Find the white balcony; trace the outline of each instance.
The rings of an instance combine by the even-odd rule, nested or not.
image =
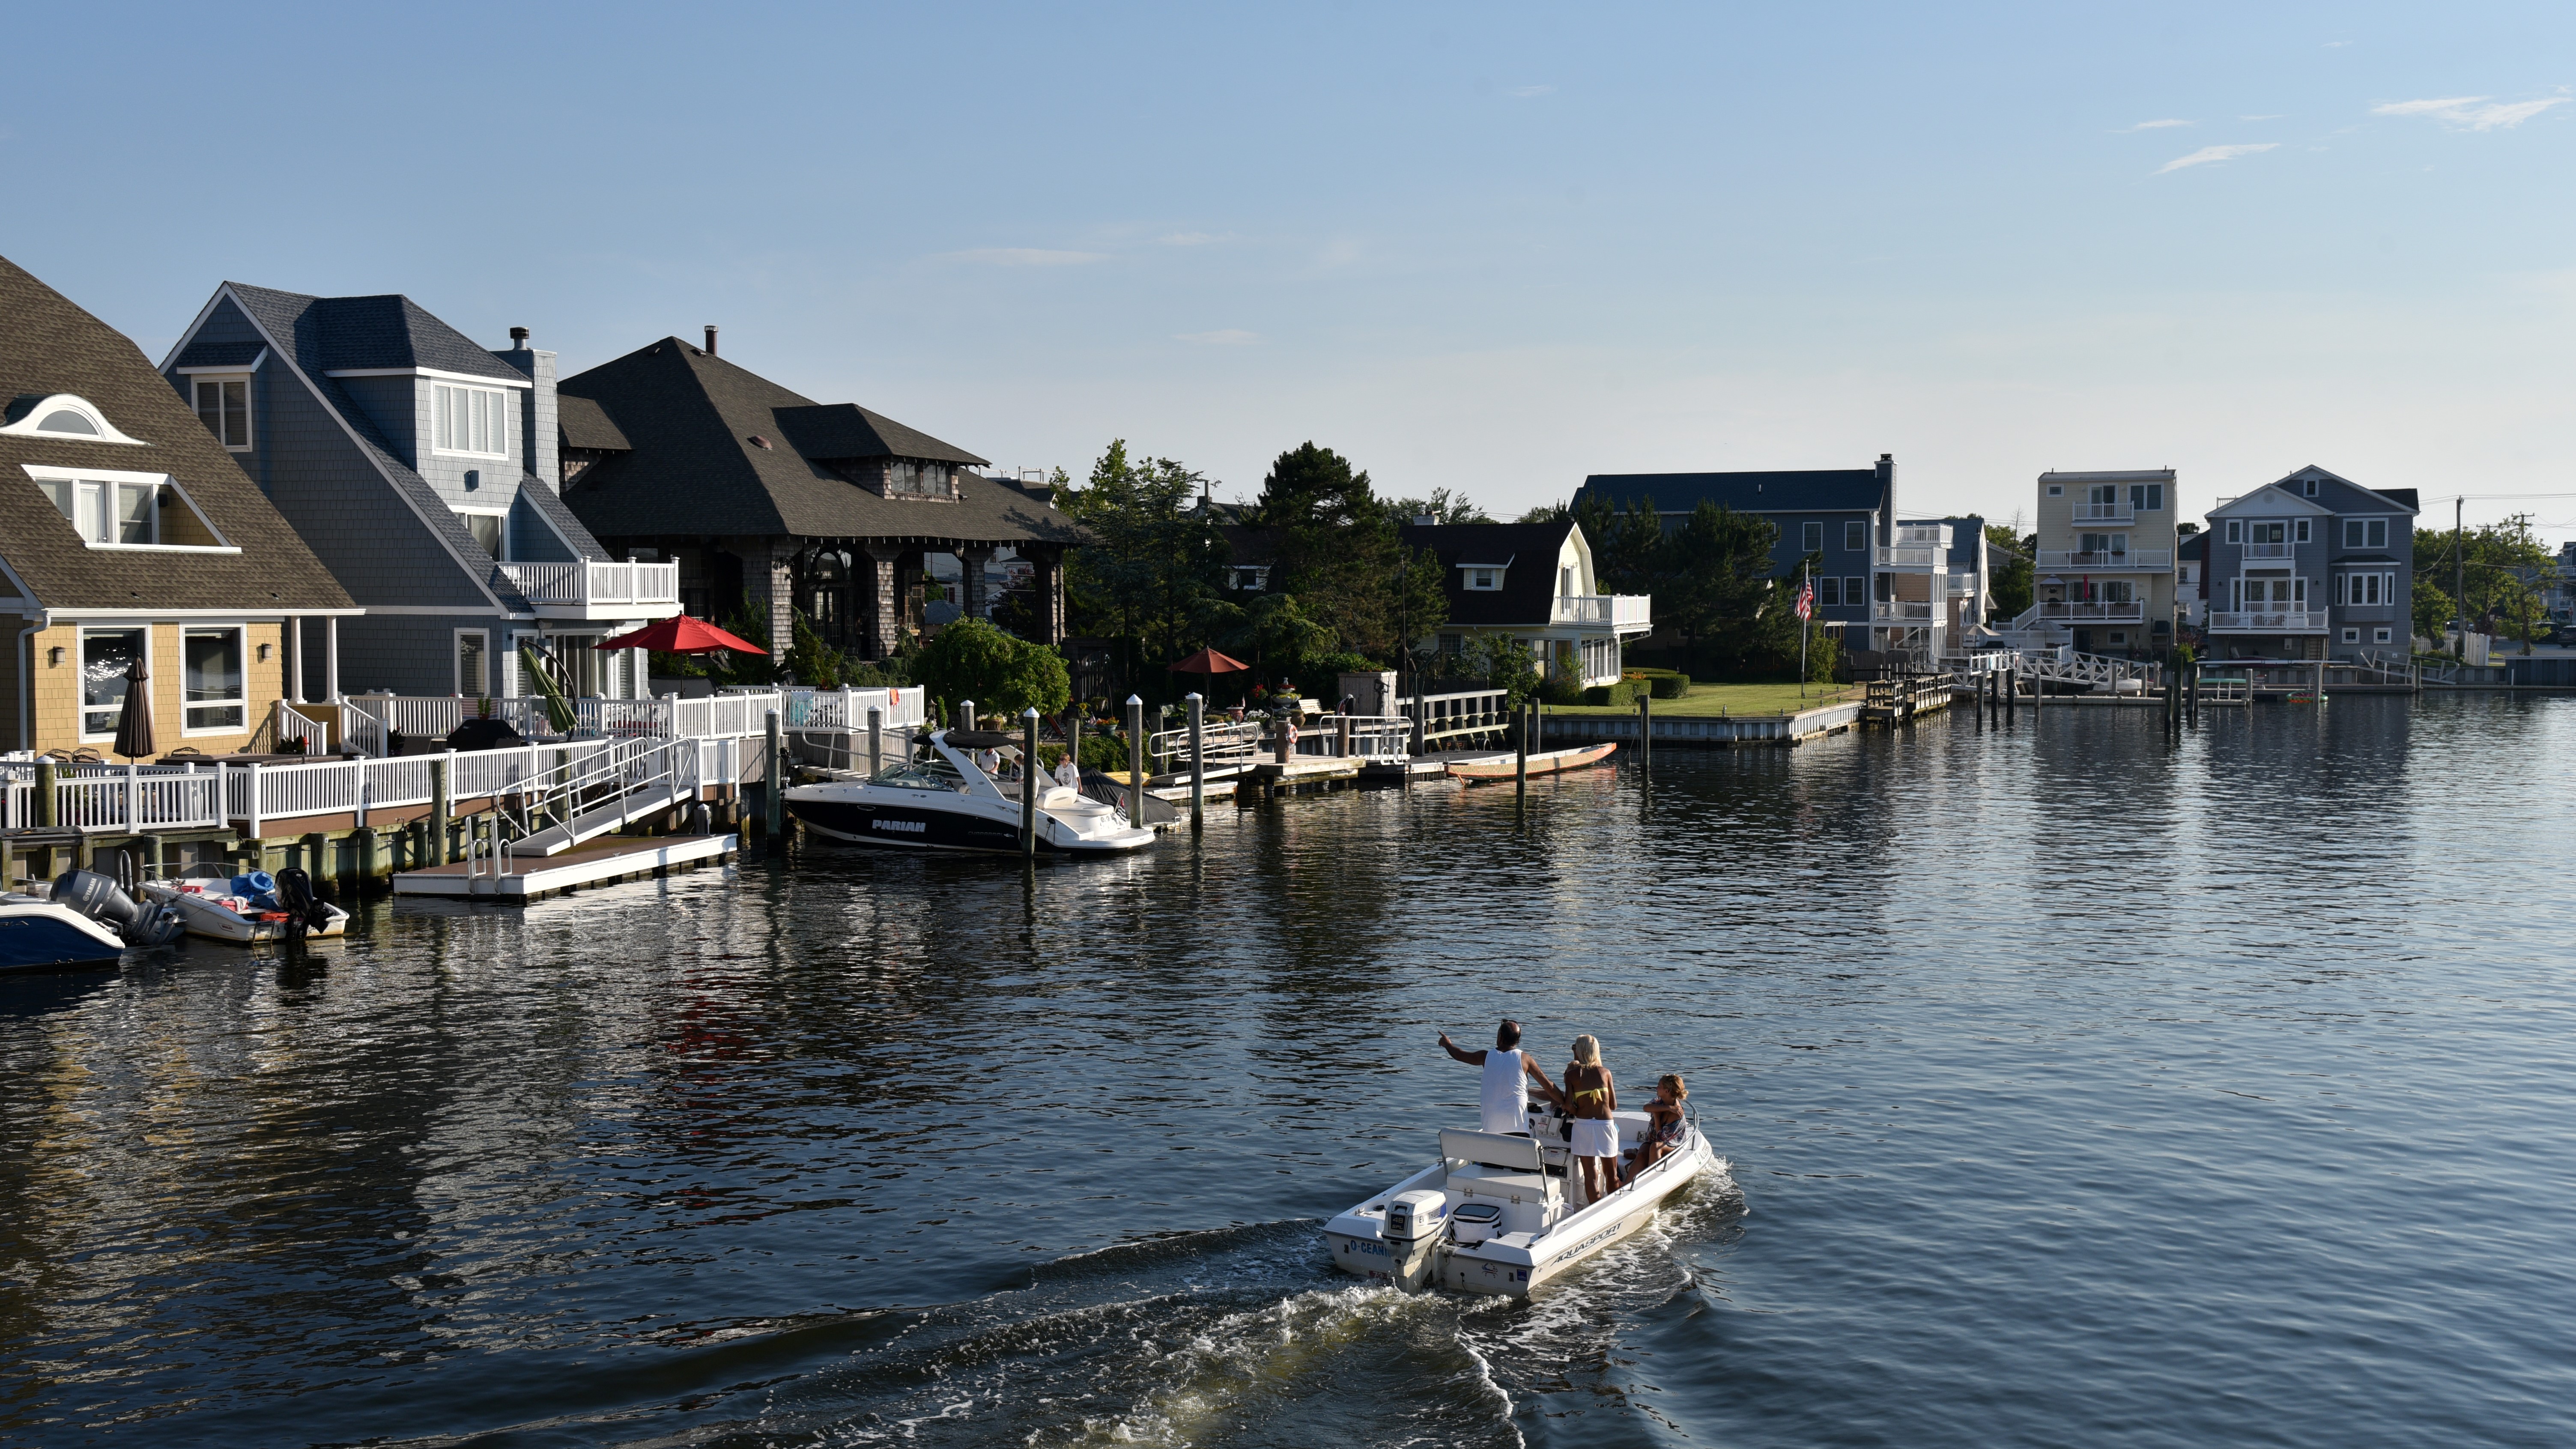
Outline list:
[[[2042,601],[2022,617],[2040,624],[2142,624],[2145,620],[2145,604],[2141,601],[2114,602],[2110,601]]]
[[[579,620],[660,619],[680,612],[677,562],[584,561],[560,563],[503,563],[496,565],[497,579],[532,602],[541,618]]]
[[[2292,608],[2286,610],[2264,611],[2211,611],[2209,628],[2212,633],[2325,633],[2328,627],[2328,616],[2324,610]]]
[[[2073,518],[2079,522],[2129,522],[2134,520],[2134,507],[2127,502],[2109,503],[2082,502],[2073,505]]]
[[[1880,600],[1872,605],[1871,624],[1881,627],[1924,627],[1947,619],[1943,606],[1928,601]]]
[[[2144,549],[2120,551],[2082,550],[2043,550],[2036,551],[2037,567],[2042,570],[2068,569],[2101,572],[2167,572],[2173,565],[2173,551],[2168,549]]]
[[[2285,560],[2294,558],[2297,544],[2284,542],[2249,542],[2242,545],[2243,557],[2247,559],[2278,559]]]
[[[1875,551],[1875,565],[1882,569],[1935,569],[1947,567],[1949,550],[1946,545],[1936,545],[1900,543],[1894,546],[1880,546]]]
[[[1651,596],[1606,595],[1602,596],[1567,595],[1554,597],[1551,613],[1551,624],[1608,627],[1623,633],[1644,633],[1652,630]]]

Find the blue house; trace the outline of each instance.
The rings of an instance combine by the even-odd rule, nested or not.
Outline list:
[[[510,348],[488,351],[401,295],[320,297],[224,282],[190,325],[159,369],[366,614],[340,627],[338,679],[305,678],[301,697],[330,699],[347,692],[511,697],[536,691],[520,662],[522,645],[572,695],[633,699],[650,690],[639,652],[592,649],[602,638],[679,611],[674,566],[617,562],[562,503],[554,353],[531,349],[526,328],[513,328]],[[295,659],[331,658],[330,652],[297,647]]]
[[[1767,519],[1779,528],[1773,559],[1775,576],[1787,576],[1810,554],[1822,555],[1816,578],[1818,621],[1844,626],[1851,647],[1886,647],[1886,641],[1873,635],[1873,600],[1902,592],[1895,579],[1929,572],[1935,559],[1946,573],[1951,540],[1925,541],[1898,552],[1893,456],[1883,454],[1874,466],[1853,469],[1591,475],[1574,495],[1576,508],[1592,499],[1624,513],[1635,500],[1648,499],[1668,529],[1681,525],[1704,500]]]

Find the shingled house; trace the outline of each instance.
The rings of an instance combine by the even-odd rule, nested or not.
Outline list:
[[[954,554],[963,567],[963,613],[987,616],[992,605],[986,565],[1005,547],[1032,565],[1036,642],[1058,644],[1064,635],[1063,550],[1082,535],[1042,492],[973,471],[987,460],[854,404],[819,404],[721,358],[712,327],[702,347],[671,336],[561,382],[563,499],[596,536],[625,557],[677,561],[683,604],[698,617],[722,618],[747,597],[774,652],[791,648],[795,615],[800,611],[829,646],[862,659],[884,658],[920,627],[925,555]]]
[[[673,571],[614,561],[557,497],[554,354],[529,347],[526,329],[513,329],[510,349],[488,351],[402,295],[319,297],[227,282],[218,288],[161,368],[180,397],[368,613],[341,632],[342,672],[326,681],[307,671],[302,687],[332,695],[342,688],[424,696],[533,694],[520,662],[522,645],[574,695],[632,699],[650,691],[641,651],[597,652],[594,643],[679,610]]]
[[[12,666],[0,678],[8,731],[17,750],[110,750],[135,658],[146,659],[158,749],[216,755],[267,744],[274,700],[293,697],[294,621],[345,619],[358,613],[349,596],[130,340],[21,269],[0,259],[0,394],[12,398],[0,423],[0,627],[14,643]],[[327,652],[311,672],[329,677]],[[329,625],[315,629],[327,649]]]
[[[1580,527],[1569,521],[1539,524],[1409,524],[1398,529],[1406,548],[1430,550],[1443,568],[1448,617],[1437,642],[1444,653],[1461,654],[1470,638],[1497,635],[1521,640],[1548,675],[1583,687],[1616,682],[1621,676],[1625,642],[1652,632],[1651,597],[1597,594],[1590,547]]]

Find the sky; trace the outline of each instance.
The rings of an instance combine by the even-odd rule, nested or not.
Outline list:
[[[2312,462],[2366,485],[2466,496],[2472,522],[2527,511],[2546,537],[2575,536],[2576,5],[2475,5],[918,6],[451,4],[20,8],[0,131],[16,180],[0,207],[0,251],[161,356],[223,279],[320,294],[401,292],[488,346],[525,324],[569,373],[714,322],[724,356],[821,402],[855,401],[1012,468],[1086,470],[1111,438],[1205,471],[1221,496],[1250,496],[1277,453],[1310,439],[1351,457],[1389,495],[1453,488],[1499,513],[1565,498],[1589,473],[1860,466],[1893,453],[1902,513],[2027,515],[2043,469],[2175,467],[2189,514]]]

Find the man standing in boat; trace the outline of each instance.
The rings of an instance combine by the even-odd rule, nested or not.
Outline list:
[[[1509,1019],[1500,1022],[1493,1050],[1468,1051],[1457,1047],[1444,1032],[1438,1042],[1456,1061],[1482,1066],[1481,1127],[1488,1132],[1527,1135],[1528,1083],[1534,1080],[1550,1099],[1563,1107],[1565,1097],[1529,1054],[1519,1049],[1521,1029],[1518,1023]]]

